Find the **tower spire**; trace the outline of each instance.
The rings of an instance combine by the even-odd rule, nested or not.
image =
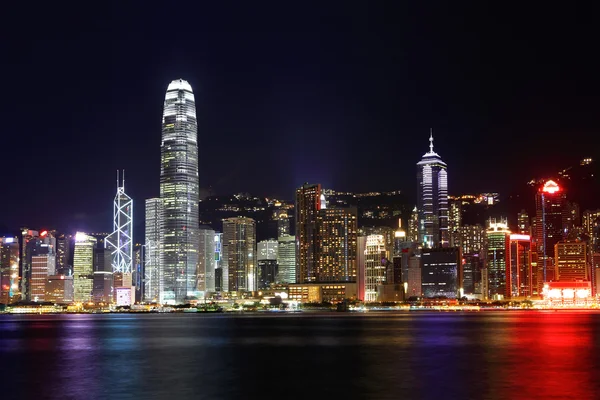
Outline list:
[[[430,146],[430,153],[433,153],[433,139],[432,128],[430,128],[430,137],[429,139],[430,143],[429,148]]]
[[[122,186],[124,190],[125,176],[125,171],[123,168],[122,173]]]

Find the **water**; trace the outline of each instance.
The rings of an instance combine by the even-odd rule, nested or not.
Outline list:
[[[600,398],[600,312],[522,312],[420,313],[351,313],[271,315],[141,314],[26,316],[0,316],[0,397],[4,399],[222,399],[526,399]]]

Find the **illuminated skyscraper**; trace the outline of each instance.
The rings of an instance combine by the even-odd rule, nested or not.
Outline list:
[[[283,235],[278,238],[277,260],[278,266],[278,276],[275,282],[288,283],[296,283],[296,240],[295,236],[289,235]]]
[[[460,228],[462,224],[462,201],[459,199],[453,199],[449,201],[449,217],[448,221],[449,241],[451,247],[460,247]]]
[[[276,278],[278,274],[278,266],[277,262],[278,250],[278,241],[274,240],[264,240],[257,243],[257,289],[261,290],[270,288],[271,284],[275,283]]]
[[[533,295],[533,285],[531,247],[531,237],[527,234],[520,233],[510,235],[510,269],[507,275],[507,292],[512,297],[529,297]],[[522,229],[521,223],[518,230]]]
[[[370,235],[366,237],[364,253],[364,273],[365,277],[364,298],[364,302],[372,302],[377,301],[378,286],[384,284],[386,281],[386,261],[390,258],[389,253],[386,248],[385,240],[383,235]]]
[[[239,217],[223,219],[223,242],[224,252],[228,256],[229,284],[229,291],[243,292],[256,290],[256,223],[252,218]]]
[[[532,234],[531,230],[530,219],[528,213],[524,210],[523,210],[519,213],[518,214],[518,218],[517,222],[518,226],[518,232],[519,234],[530,235]]]
[[[73,270],[74,302],[88,302],[92,301],[93,284],[94,276],[93,268],[94,260],[94,250],[97,241],[94,237],[81,232],[77,232],[75,238]]]
[[[485,230],[482,225],[477,224],[475,225],[465,225],[460,227],[460,246],[463,254],[474,254],[479,253],[483,249],[485,238]]]
[[[317,233],[316,238],[317,246],[316,268],[314,276],[317,282],[356,282],[357,272],[357,212],[356,208],[321,208],[317,214]]]
[[[160,299],[160,270],[159,266],[160,262],[160,224],[162,213],[162,200],[159,198],[153,198],[145,200],[145,222],[144,281],[145,286],[144,293],[144,297],[145,301],[156,302]]]
[[[460,248],[453,247],[447,248],[424,249],[421,256],[422,276],[422,292],[424,296],[430,298],[439,296],[443,296],[449,298],[457,298],[459,294],[460,284]]]
[[[536,230],[535,235],[537,244],[538,260],[538,270],[541,266],[542,277],[542,282],[546,282],[550,280],[554,277],[554,269],[553,265],[554,257],[554,248],[555,244],[562,240],[566,232],[566,218],[564,218],[566,200],[566,196],[564,190],[558,186],[556,182],[549,180],[541,187],[536,195]]]
[[[215,231],[206,226],[199,228],[199,247],[198,280],[198,290],[205,294],[215,292]]]
[[[322,206],[321,197],[321,184],[316,184],[312,185],[306,184],[296,190],[296,201],[295,206],[296,220],[296,238],[297,242],[296,253],[296,283],[302,283],[313,282],[316,280],[317,256],[317,215]]]
[[[442,160],[438,154],[433,151],[433,138],[431,133],[430,140],[430,149],[417,164],[418,198],[417,197],[418,220],[419,242],[422,246],[430,248],[442,246],[446,248],[449,244],[448,221],[448,192],[447,165]]]
[[[160,255],[160,302],[170,304],[183,303],[187,298],[197,296],[198,235],[199,223],[199,193],[197,127],[195,101],[191,86],[187,81],[179,79],[170,82],[165,97],[162,126],[160,192],[163,210],[160,239],[161,250]]]
[[[21,300],[19,281],[19,241],[17,237],[0,237],[0,304],[9,304]]]
[[[408,233],[407,231],[408,239],[406,240],[413,242],[418,243],[419,239],[419,213],[417,207],[415,206],[411,213],[411,216],[408,222]]]
[[[509,273],[510,260],[509,258],[510,250],[509,246],[510,234],[506,220],[499,221],[490,220],[486,235],[487,239],[486,244],[486,256],[485,263],[487,274],[489,298],[500,297],[510,297],[510,291],[507,287],[507,273]]]
[[[105,238],[105,247],[111,251],[112,260],[111,263],[113,272],[117,272],[131,274],[133,271],[133,200],[125,193],[124,184],[124,170],[121,182],[117,171],[117,191],[113,205],[113,232]]]

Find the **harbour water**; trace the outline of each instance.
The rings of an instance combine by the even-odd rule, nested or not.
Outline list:
[[[600,398],[600,312],[515,311],[501,312],[338,313],[257,315],[197,314],[0,315],[0,389],[3,399],[270,399],[526,399]]]

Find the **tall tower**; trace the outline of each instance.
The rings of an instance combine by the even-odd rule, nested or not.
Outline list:
[[[195,101],[191,86],[186,80],[178,79],[169,84],[165,97],[162,124],[160,194],[163,205],[163,216],[161,224],[160,302],[170,304],[184,303],[186,299],[197,295],[197,269],[198,260],[199,198],[197,127]]]
[[[510,297],[511,293],[510,287],[507,287],[507,280],[509,284],[511,279],[507,278],[507,274],[510,274],[510,233],[506,220],[498,221],[490,219],[488,228],[486,232],[486,264],[488,288],[490,297],[494,298],[494,296]]]
[[[549,180],[541,187],[536,195],[536,230],[535,234],[537,243],[538,261],[538,269],[541,264],[542,270],[542,282],[546,282],[554,278],[554,246],[565,237],[566,221],[563,217],[566,201],[566,196],[564,191],[556,182]]]
[[[98,240],[94,237],[78,231],[75,236],[74,256],[73,267],[74,301],[77,302],[87,302],[92,301],[93,283],[93,277],[94,249]]]
[[[223,239],[224,253],[226,253],[228,259],[229,281],[229,291],[243,292],[256,290],[256,223],[252,218],[240,217],[223,219]]]
[[[419,242],[422,246],[429,248],[438,247],[448,247],[449,243],[448,222],[448,195],[447,166],[438,154],[433,151],[433,136],[430,132],[430,149],[417,164],[418,197],[417,201]]]
[[[121,181],[117,170],[117,192],[114,200],[113,211],[113,232],[105,238],[105,247],[111,250],[112,260],[111,262],[113,273],[117,273],[131,274],[133,270],[133,242],[132,238],[133,230],[133,200],[125,193],[124,182],[124,170],[122,176],[122,181]]]
[[[144,300],[151,302],[158,302],[160,298],[160,271],[159,267],[160,261],[160,224],[162,216],[162,200],[159,198],[146,199],[145,206],[145,239],[144,282],[145,286],[144,291]]]
[[[296,190],[296,200],[295,204],[296,222],[296,283],[303,283],[312,282],[316,281],[317,269],[317,215],[323,204],[320,184],[305,184]]]

